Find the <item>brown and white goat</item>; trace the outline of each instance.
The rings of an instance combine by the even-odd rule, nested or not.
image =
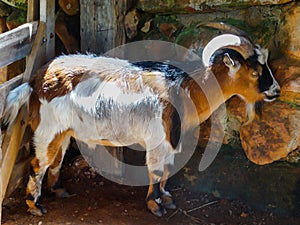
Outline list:
[[[203,64],[190,76],[168,76],[168,70],[160,70],[159,65],[151,68],[141,63],[131,63],[127,61],[114,58],[92,56],[88,55],[70,55],[58,57],[44,66],[33,76],[29,82],[21,85],[10,92],[7,98],[5,116],[6,120],[10,123],[14,120],[21,106],[29,102],[30,123],[34,133],[35,158],[31,161],[32,171],[28,181],[26,202],[31,213],[35,215],[41,215],[46,212],[39,204],[42,182],[45,172],[49,167],[51,183],[54,185],[57,180],[60,167],[71,136],[88,144],[98,144],[106,146],[125,146],[137,143],[143,146],[146,150],[146,160],[149,173],[149,188],[146,201],[151,212],[158,216],[162,216],[165,208],[172,209],[176,208],[171,195],[166,189],[165,185],[174,161],[174,150],[176,146],[172,140],[172,129],[177,126],[171,120],[175,110],[171,103],[173,98],[180,102],[181,107],[181,132],[185,132],[197,126],[204,121],[225,101],[234,95],[238,95],[249,105],[250,113],[249,120],[253,119],[253,105],[258,101],[273,101],[279,94],[280,88],[267,64],[267,51],[254,44],[248,39],[241,36],[229,34],[223,34],[211,40],[203,51]],[[216,79],[223,94],[217,92],[212,79]],[[174,96],[178,87],[187,94],[184,98],[179,94]],[[196,110],[190,110],[190,105],[185,101],[187,97],[192,101]],[[208,101],[207,96],[212,99]]]

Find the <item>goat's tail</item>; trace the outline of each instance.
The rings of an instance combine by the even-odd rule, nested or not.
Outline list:
[[[28,103],[29,98],[32,91],[32,89],[28,83],[24,83],[10,91],[6,99],[5,109],[3,115],[3,124],[10,124],[14,121],[18,114],[20,108],[26,103]]]

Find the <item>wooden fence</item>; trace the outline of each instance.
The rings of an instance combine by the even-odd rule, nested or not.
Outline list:
[[[28,81],[33,72],[44,63],[54,56],[55,35],[54,30],[55,12],[55,0],[28,0],[27,19],[27,23],[7,32],[0,34],[0,67],[6,66],[18,60],[26,57],[26,69],[23,73],[0,85],[0,118],[2,117],[5,105],[5,99],[8,91],[24,82]],[[18,153],[20,154],[20,149],[26,154],[29,144],[28,138],[23,138],[27,126],[26,121],[26,110],[22,108],[17,118],[13,124],[5,130],[0,131],[0,200],[1,206],[7,193],[11,193],[19,181],[23,179],[23,171],[26,171],[26,165],[28,165],[28,158],[24,161],[21,160],[15,164]],[[2,210],[0,208],[0,224],[1,222],[1,214]],[[14,169],[14,177],[11,176]]]

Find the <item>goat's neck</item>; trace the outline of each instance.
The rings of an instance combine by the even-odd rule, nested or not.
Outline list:
[[[182,83],[182,87],[187,95],[183,96],[184,119],[185,129],[187,130],[195,127],[209,118],[212,113],[222,104],[233,95],[223,90],[228,89],[229,84],[225,82],[219,82],[214,76],[210,76],[204,77],[201,75],[196,74],[193,78],[195,79],[188,79]]]

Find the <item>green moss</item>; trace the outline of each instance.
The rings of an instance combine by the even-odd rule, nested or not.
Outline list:
[[[296,102],[292,102],[287,100],[279,100],[282,102],[286,103],[290,106],[292,106],[290,107],[298,110],[300,110],[300,105],[295,103]]]
[[[153,23],[158,27],[159,24],[164,23],[171,23],[178,24],[177,18],[176,15],[155,15],[155,17],[153,19]]]
[[[227,18],[229,19],[224,19],[224,21],[223,22],[234,26],[244,31],[249,35],[251,39],[254,38],[253,34],[255,30],[250,27],[249,24],[246,23],[245,20],[236,19],[232,18]]]
[[[194,40],[199,36],[199,30],[198,28],[197,30],[195,25],[191,25],[193,26],[183,28],[178,34],[175,40],[175,43],[186,47],[190,47],[189,46],[193,41]]]
[[[224,22],[232,25],[243,30],[244,31],[248,34],[250,38],[256,42],[260,43],[261,46],[268,46],[269,42],[273,39],[274,33],[276,29],[276,25],[279,21],[272,19],[266,19],[261,22],[259,26],[255,27],[252,27],[243,20],[239,20],[231,18],[228,19],[224,21]]]
[[[13,7],[23,10],[27,10],[27,0],[0,0],[1,1]]]
[[[27,16],[26,11],[16,9],[7,17],[7,21],[14,21],[19,24],[21,24],[26,23],[26,18]]]
[[[263,46],[268,46],[268,44],[274,37],[275,32],[276,28],[276,24],[279,22],[274,20],[268,20],[266,19],[262,21],[262,22],[254,34],[256,39],[260,39],[260,44]]]

